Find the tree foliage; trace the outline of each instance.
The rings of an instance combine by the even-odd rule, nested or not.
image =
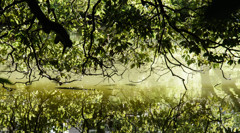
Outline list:
[[[80,1],[72,0],[2,0],[0,4],[0,20],[1,25],[0,36],[0,62],[12,68],[3,72],[18,72],[22,73],[29,79],[29,83],[42,77],[46,77],[61,83],[75,81],[71,78],[72,74],[79,75],[102,75],[106,77],[111,77],[114,75],[121,75],[123,71],[117,70],[116,64],[124,65],[128,68],[140,67],[145,64],[150,63],[150,70],[154,71],[153,65],[159,57],[165,65],[174,76],[181,77],[175,74],[172,68],[177,66],[186,69],[194,70],[188,65],[195,64],[200,66],[204,64],[216,64],[222,66],[226,61],[230,66],[240,62],[238,44],[239,46],[239,2],[235,0],[228,2],[221,0],[207,0],[203,1],[197,0],[136,0],[132,1],[128,0],[84,0]],[[186,62],[176,57],[175,53],[182,54],[182,57]]]
[[[20,89],[11,93],[4,90],[0,92],[0,97],[1,101],[0,106],[0,130],[3,131],[16,132],[20,131],[29,132],[62,132],[67,130],[72,127],[81,132],[89,132],[94,129],[98,132],[138,132],[136,133],[145,132],[196,132],[220,132],[235,133],[239,132],[240,120],[239,112],[236,111],[226,98],[224,99],[220,99],[216,97],[209,99],[196,98],[190,99],[184,94],[180,99],[169,98],[166,94],[162,93],[155,97],[148,95],[138,95],[138,97],[132,97],[132,96],[121,98],[120,95],[116,96],[111,100],[111,99],[104,100],[104,96],[101,92],[94,90],[83,91],[69,90],[50,90],[34,88]]]

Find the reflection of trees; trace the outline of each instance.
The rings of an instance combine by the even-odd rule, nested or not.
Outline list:
[[[214,88],[212,84],[210,75],[209,74],[209,69],[210,71],[209,67],[205,66],[203,68],[203,72],[200,73],[201,77],[202,91],[201,89],[202,93],[202,97],[206,97],[211,95],[212,94],[213,96],[217,96],[214,90]]]
[[[240,109],[240,104],[238,100],[239,99],[238,95],[240,94],[240,90],[239,89],[236,85],[236,81],[238,77],[232,78],[226,78],[223,74],[225,73],[226,75],[226,71],[223,72],[222,70],[218,69],[213,69],[214,75],[216,77],[210,76],[210,68],[204,66],[203,71],[201,74],[202,92],[202,97],[206,97],[205,98],[212,95],[212,96],[219,97],[216,93],[214,89],[215,87],[219,85],[221,86],[221,90],[230,97],[233,103],[238,110]],[[214,80],[218,82],[215,86],[213,83],[213,82]]]
[[[57,132],[61,132],[70,128],[70,127],[74,127],[81,132],[88,132],[93,129],[97,130],[97,132],[103,132],[107,130],[113,132],[184,132],[217,132],[230,130],[235,131],[240,126],[239,113],[232,113],[229,104],[214,98],[210,100],[197,99],[187,100],[185,96],[183,96],[179,99],[173,99],[175,98],[158,100],[150,97],[147,99],[140,95],[137,97],[132,97],[129,99],[124,99],[112,101],[110,100],[104,100],[101,93],[94,90],[88,91],[73,91],[67,90],[50,91],[42,90],[40,91],[20,90],[12,93],[1,91],[0,116],[0,131],[6,128],[11,132],[17,131],[34,132],[49,132],[52,130]]]
[[[238,100],[238,96],[240,93],[240,91],[236,85],[236,82],[237,78],[233,78],[229,79],[224,78],[222,74],[222,71],[218,69],[215,69],[214,72],[221,80],[222,90],[223,91],[232,99],[232,101],[238,110],[240,110],[240,104]]]
[[[11,94],[6,93],[2,95],[1,111],[0,117],[1,119],[1,125],[9,130],[10,132],[18,130],[28,132],[40,132],[44,131],[46,132],[50,132],[50,130],[54,130],[58,132],[62,130],[67,129],[67,127],[63,127],[62,123],[67,123],[67,121],[75,122],[73,123],[77,124],[81,124],[82,128],[88,124],[83,123],[85,122],[80,123],[92,115],[89,104],[90,103],[98,102],[98,95],[96,92],[84,93],[74,93],[66,95],[58,91],[18,91],[17,93]],[[84,115],[84,118],[79,116]]]

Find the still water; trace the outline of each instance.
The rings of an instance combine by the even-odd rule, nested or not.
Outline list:
[[[167,75],[159,79],[154,76],[142,82],[135,82],[144,79],[144,75],[138,74],[128,76],[128,80],[120,80],[104,82],[98,77],[86,77],[81,81],[61,86],[49,81],[44,80],[34,83],[30,86],[26,86],[19,84],[11,87],[16,88],[12,91],[1,88],[0,95],[0,131],[13,132],[106,132],[157,132],[161,133],[170,132],[240,132],[240,113],[239,96],[240,92],[238,75],[237,71],[229,71],[224,75],[230,79],[221,77],[221,71],[217,70],[211,70],[206,68],[204,72],[195,74],[181,75],[187,78],[186,83],[188,90],[186,91],[182,84],[182,81],[174,77]],[[139,78],[134,82],[131,76]]]

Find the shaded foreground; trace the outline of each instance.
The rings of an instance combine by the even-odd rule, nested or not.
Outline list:
[[[154,91],[161,91],[161,93],[154,92],[155,95],[148,95],[148,93],[141,90],[137,92],[132,91],[130,85],[128,90],[118,89],[105,89],[104,91],[96,89],[73,90],[59,89],[50,90],[44,89],[29,88],[19,89],[15,91],[9,92],[3,89],[0,92],[0,131],[6,131],[13,132],[17,131],[34,132],[62,132],[72,128],[81,132],[158,132],[211,132],[240,132],[240,113],[236,111],[227,98],[221,99],[218,97],[200,98],[190,98],[187,93],[181,95],[180,98],[176,98],[169,96],[162,88]]]

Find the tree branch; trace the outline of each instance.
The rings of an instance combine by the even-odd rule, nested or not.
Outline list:
[[[62,25],[56,22],[54,22],[48,19],[44,14],[38,5],[38,1],[36,0],[26,0],[31,11],[38,19],[43,28],[43,31],[49,34],[52,31],[56,33],[55,43],[58,43],[60,41],[64,46],[62,53],[64,53],[67,47],[72,47],[72,42],[69,35]]]

